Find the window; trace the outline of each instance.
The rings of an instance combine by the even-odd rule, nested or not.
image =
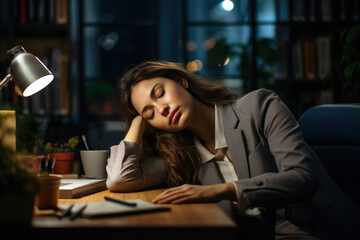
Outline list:
[[[83,1],[82,9],[84,9],[82,22],[83,26],[83,62],[84,70],[83,74],[84,84],[84,103],[85,113],[89,115],[112,116],[116,114],[113,103],[114,91],[116,83],[124,71],[132,65],[150,59],[156,59],[158,55],[157,43],[158,45],[157,1],[140,0],[136,1],[94,0]]]
[[[201,75],[211,76],[215,76],[221,79],[228,88],[234,91],[241,92],[243,87],[244,80],[249,80],[251,76],[251,36],[252,30],[251,26],[250,5],[250,1],[232,1],[228,0],[224,1],[214,0],[187,0],[185,4],[184,13],[185,16],[184,23],[186,31],[184,33],[184,48],[185,48],[184,61],[187,69]]]

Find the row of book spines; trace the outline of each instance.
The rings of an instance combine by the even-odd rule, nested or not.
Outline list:
[[[10,14],[12,14],[12,21],[18,23],[24,24],[29,23],[47,23],[64,24],[68,23],[68,0],[11,0],[12,8],[10,13],[9,13],[8,8],[9,1],[4,0],[0,0],[0,11],[1,15],[0,18],[0,22],[4,23],[8,21],[8,14]]]
[[[326,79],[329,75],[331,68],[332,61],[331,54],[331,41],[330,37],[318,37],[314,40],[306,39],[298,40],[290,46],[291,52],[284,51],[284,53],[275,64],[274,77],[278,79],[288,79],[290,78],[296,80],[309,80]],[[279,40],[279,44],[284,46],[282,47],[287,50],[287,43]],[[290,54],[292,66],[288,65],[288,54]],[[289,76],[289,68],[291,67],[292,72],[292,76]]]
[[[54,74],[54,80],[42,91],[30,97],[26,98],[21,98],[22,110],[24,114],[28,113],[32,113],[38,115],[48,115],[46,114],[55,115],[66,115],[70,114],[70,90],[68,73],[69,69],[69,59],[68,55],[64,54],[60,49],[53,49],[48,57],[42,59],[43,63],[48,66],[50,71]]]
[[[287,21],[288,18],[286,13],[288,13],[289,5],[289,1],[292,1],[292,12],[290,17],[292,21],[297,22],[303,22],[308,21],[313,22],[318,21],[329,22],[335,19],[338,19],[343,21],[347,21],[351,20],[358,21],[360,20],[360,0],[341,0],[337,1],[329,0],[276,0],[276,12],[277,18],[281,21]]]

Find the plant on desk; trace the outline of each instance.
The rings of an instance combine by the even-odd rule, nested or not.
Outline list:
[[[80,137],[76,136],[75,137],[71,137],[66,143],[53,143],[49,142],[44,145],[43,148],[48,158],[51,158],[56,160],[54,169],[54,173],[61,174],[70,174],[71,172],[72,162],[74,159],[74,153],[75,149],[79,142],[79,138]]]
[[[4,131],[0,131],[0,213],[0,222],[1,226],[30,226],[33,212],[35,194],[39,192],[40,187],[36,176],[27,171],[26,165],[22,162],[20,157],[15,152],[4,145],[1,139],[3,139]],[[2,127],[0,121],[0,128],[4,128]]]

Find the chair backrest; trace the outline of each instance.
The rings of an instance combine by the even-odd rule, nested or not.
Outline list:
[[[299,123],[306,141],[318,156],[323,163],[330,175],[339,186],[356,204],[360,206],[360,104],[325,104],[309,108],[299,119]]]

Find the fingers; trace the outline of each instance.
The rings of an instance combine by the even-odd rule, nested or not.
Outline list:
[[[182,197],[172,201],[171,203],[174,204],[191,203],[199,202],[192,196],[184,196]]]
[[[185,184],[181,186],[172,188],[165,191],[159,195],[155,198],[151,202],[160,204],[169,203],[175,204],[180,203],[217,202],[221,200],[225,199],[233,201],[237,201],[235,186],[231,183],[222,183],[224,184],[209,185],[205,186],[201,185],[195,185]]]
[[[179,193],[181,194],[177,194],[166,196],[165,196],[162,198],[155,201],[153,201],[153,203],[162,204],[170,203],[173,204],[183,203],[190,202],[190,196],[187,195],[187,194]]]
[[[158,204],[167,203],[172,203],[172,201],[177,199],[178,198],[182,198],[180,197],[184,194],[184,190],[182,188],[176,187],[177,188],[172,188],[168,190],[165,191],[156,197],[153,201],[153,203],[160,203]]]
[[[159,204],[170,203],[176,204],[177,203],[181,203],[190,202],[193,198],[194,194],[189,186],[190,185],[183,185],[181,186],[172,188],[165,191],[156,197],[152,202],[155,203]]]

